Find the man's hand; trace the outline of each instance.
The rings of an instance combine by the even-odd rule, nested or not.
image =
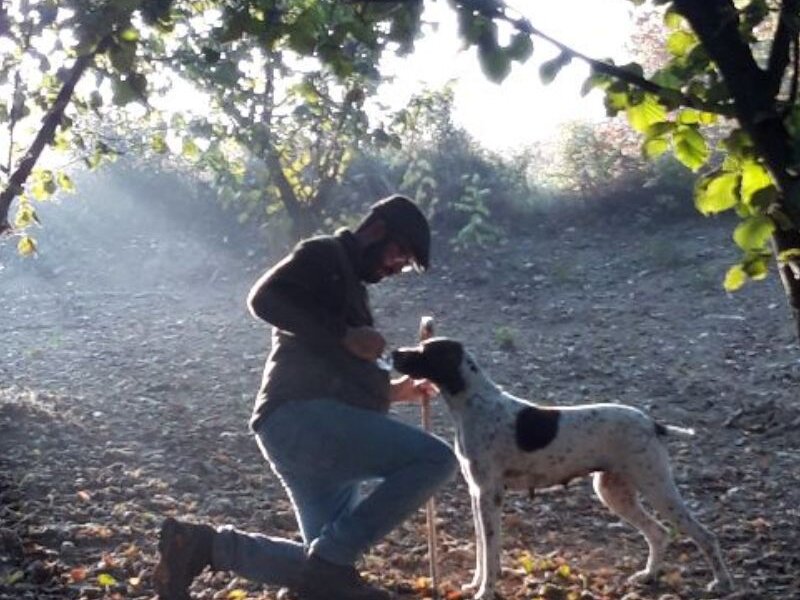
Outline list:
[[[390,396],[391,402],[420,402],[431,399],[439,393],[438,388],[430,381],[426,379],[413,379],[407,375],[392,381]]]
[[[349,352],[357,357],[367,361],[373,361],[379,358],[385,350],[386,342],[382,335],[372,327],[366,326],[360,326],[358,327],[348,328],[341,342]]]

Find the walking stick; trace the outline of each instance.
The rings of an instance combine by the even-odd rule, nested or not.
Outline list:
[[[439,581],[437,547],[436,514],[435,500],[433,496],[426,502],[426,515],[429,568],[433,599],[438,598],[438,589]],[[433,329],[434,321],[432,316],[424,316],[420,318],[419,335],[419,340],[423,341],[433,336]],[[431,429],[431,413],[430,400],[426,398],[421,402],[422,412],[422,427],[428,433]]]

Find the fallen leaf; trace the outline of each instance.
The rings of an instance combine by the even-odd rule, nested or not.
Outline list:
[[[12,585],[24,578],[24,572],[20,570],[14,571],[4,579],[4,585]]]
[[[97,582],[100,586],[105,587],[109,587],[114,585],[117,583],[116,579],[112,576],[106,573],[102,573],[97,576]]]

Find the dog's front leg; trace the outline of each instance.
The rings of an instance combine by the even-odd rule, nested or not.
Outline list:
[[[481,570],[482,580],[475,596],[475,600],[493,600],[495,596],[495,586],[501,572],[501,522],[504,491],[502,481],[492,481],[480,485],[477,499],[482,541],[484,547]]]
[[[473,578],[471,582],[462,586],[462,591],[470,593],[475,593],[479,588],[483,580],[485,553],[485,540],[483,534],[483,528],[481,524],[480,511],[478,500],[479,490],[476,484],[473,483],[466,468],[463,473],[468,484],[471,503],[474,527],[476,564]]]

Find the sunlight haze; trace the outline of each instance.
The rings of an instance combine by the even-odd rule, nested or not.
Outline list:
[[[425,36],[417,41],[414,54],[410,56],[386,58],[387,71],[395,75],[395,81],[382,86],[381,100],[398,108],[404,104],[409,96],[425,87],[436,89],[454,79],[455,119],[485,145],[494,150],[512,149],[537,140],[555,136],[559,125],[572,120],[593,120],[605,118],[601,95],[597,91],[583,98],[579,91],[590,70],[579,60],[564,68],[554,82],[547,86],[540,84],[539,65],[558,54],[553,45],[534,37],[534,54],[525,64],[514,63],[510,75],[499,85],[487,80],[480,69],[475,48],[465,51],[458,36],[455,12],[443,1],[427,2],[423,19],[426,23]],[[576,50],[598,59],[611,58],[618,64],[630,61],[626,47],[632,31],[630,15],[632,5],[626,0],[561,0],[556,2],[509,3],[538,29]]]

